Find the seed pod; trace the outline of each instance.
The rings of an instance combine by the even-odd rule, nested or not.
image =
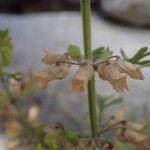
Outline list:
[[[48,83],[53,80],[59,80],[63,79],[68,75],[69,71],[69,70],[71,66],[70,64],[57,64],[59,65],[55,65],[51,66],[35,75],[33,81],[34,79],[34,81],[38,88],[43,88],[47,87]]]
[[[110,63],[106,65],[104,69],[107,79],[113,87],[117,92],[123,92],[125,88],[127,91],[128,89],[128,87],[126,81],[126,75],[120,73],[120,72],[117,66],[114,65]]]
[[[81,65],[74,76],[73,75],[72,84],[72,91],[75,92],[82,92],[86,90],[84,89],[86,89],[89,79],[90,81],[93,76],[94,71],[92,66],[91,65],[87,65],[88,64],[84,65]]]
[[[132,78],[134,79],[143,80],[144,78],[144,77],[141,71],[140,72],[141,66],[139,65],[133,64],[129,62],[125,61],[122,61],[120,65],[119,63],[120,71],[127,74]]]

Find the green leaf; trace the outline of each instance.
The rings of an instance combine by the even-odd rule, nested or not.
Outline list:
[[[6,96],[4,92],[0,91],[0,107],[1,107],[5,104],[6,98]]]
[[[46,135],[44,139],[45,144],[47,144],[48,145],[50,149],[55,150],[59,150],[55,137],[51,135]]]
[[[149,111],[149,105],[145,103],[144,105],[143,103],[143,109],[142,110],[143,114],[143,118],[146,120],[148,120],[148,115],[149,117],[148,111],[149,113],[148,109]]]
[[[105,107],[105,101],[107,98],[108,97],[104,97],[100,95],[97,95],[96,97],[98,109],[98,122],[101,123],[101,121]]]
[[[117,140],[115,142],[115,149],[118,150],[136,150],[136,149],[135,145],[131,144],[126,144],[125,142],[125,144]]]
[[[30,136],[32,137],[32,144],[35,146],[39,145],[38,144],[43,142],[45,135],[45,133],[43,131],[44,126],[40,124],[33,129],[27,132],[30,132]]]
[[[72,143],[74,143],[78,138],[77,134],[70,131],[66,128],[63,129],[59,131],[59,135],[63,136],[65,138]]]
[[[133,57],[129,59],[130,62],[135,63],[137,62],[141,59],[148,55],[148,54],[145,53],[149,50],[148,49],[148,47],[144,47],[140,49]],[[148,53],[149,53],[150,52],[148,52]]]
[[[98,94],[96,98],[97,102],[97,103],[99,114],[98,118],[101,119],[104,111],[105,109],[111,106],[122,103],[123,102],[123,98],[122,97],[114,98],[113,99],[114,96],[113,95],[108,97],[103,96],[99,95]]]
[[[129,59],[126,55],[123,49],[121,49],[120,52],[122,56],[125,60],[128,60]]]
[[[2,66],[6,66],[4,67],[9,66],[10,62],[11,54],[11,50],[13,46],[11,40],[9,36],[9,34],[8,30],[5,30],[1,31],[0,29],[0,65]]]
[[[77,141],[77,139],[87,138],[88,136],[84,134],[80,133],[76,133],[71,131],[64,127],[62,128],[60,128],[58,134],[59,135],[63,137],[67,140],[73,144],[73,143]]]
[[[97,99],[97,103],[100,114],[103,113],[105,106],[105,102],[107,98],[108,97],[102,97],[104,96],[97,95],[96,98]]]
[[[105,107],[109,107],[113,105],[119,104],[123,102],[123,97],[119,97],[111,100],[107,101],[106,100]]]
[[[103,47],[99,47],[101,48],[98,48],[92,52],[93,61],[96,62],[98,60],[104,61],[105,60],[112,56],[112,54],[113,52],[109,50],[108,46],[107,48]]]
[[[128,58],[123,50],[120,51],[122,56],[125,60],[130,62],[134,64],[138,64],[144,66],[148,66],[146,67],[150,66],[150,60],[141,60],[148,56],[150,56],[150,51],[148,51],[148,47],[144,47],[140,49],[133,57],[129,58]]]
[[[149,133],[150,131],[150,126],[148,126],[145,128],[145,132]]]
[[[80,48],[77,46],[73,45],[69,45],[68,48],[68,52],[73,59],[77,61],[80,61],[81,59],[81,55]]]
[[[143,61],[136,63],[144,66],[150,66],[150,60],[146,60],[144,61]]]

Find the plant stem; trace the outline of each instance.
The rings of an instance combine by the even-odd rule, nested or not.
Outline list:
[[[89,60],[92,60],[91,42],[91,30],[90,15],[91,11],[90,4],[90,0],[80,0],[81,2],[81,9],[83,25],[83,36],[84,48],[85,58]],[[92,137],[95,138],[97,134],[97,123],[96,106],[96,101],[95,86],[95,82],[94,75],[91,81],[89,81],[88,86],[88,93],[89,109],[90,121],[91,125],[91,129]]]

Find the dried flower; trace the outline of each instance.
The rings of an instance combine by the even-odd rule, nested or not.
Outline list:
[[[116,135],[117,139],[121,141],[121,142],[135,144],[141,146],[141,147],[146,148],[146,145],[150,144],[150,137],[148,135],[141,133],[139,133],[133,130],[120,128],[121,129],[117,129]]]
[[[105,69],[106,63],[103,63],[99,65],[97,70],[98,72],[99,77],[103,80],[107,80],[106,73],[105,74]]]
[[[133,130],[137,132],[143,132],[146,127],[147,127],[147,123],[146,122],[138,123],[132,122],[128,122],[127,124],[127,128]]]
[[[126,118],[125,111],[124,109],[120,110],[119,110],[112,115],[109,119],[105,126],[105,131],[106,129],[108,130],[115,129],[116,131],[116,136],[118,140],[124,143],[128,143],[135,144],[143,148],[143,150],[148,150],[147,147],[148,144],[150,144],[150,136],[146,134],[145,135],[143,131],[146,125],[145,121],[144,123],[138,123],[128,122]]]
[[[105,128],[109,128],[115,125],[116,126],[120,125],[122,121],[123,122],[126,122],[127,118],[126,117],[125,109],[123,108],[118,110],[108,119],[108,120],[105,126]]]
[[[66,53],[63,55],[51,53],[47,51],[45,51],[45,55],[43,59],[42,58],[42,62],[48,65],[50,65],[49,67],[44,70],[40,72],[35,75],[34,75],[33,79],[35,83],[38,88],[43,88],[47,87],[48,83],[53,80],[59,80],[63,79],[68,75],[70,67],[71,67],[71,64],[65,63],[65,61],[69,62],[71,62],[71,56]],[[64,60],[64,63],[61,62],[63,62]]]
[[[46,55],[42,58],[42,62],[48,65],[56,64],[61,58],[63,56],[60,54],[53,53],[46,51],[48,50],[44,50],[45,54]]]
[[[45,88],[50,81],[54,80],[58,80],[63,79],[68,75],[69,71],[69,70],[71,66],[70,64],[59,64],[57,65],[53,65],[42,71],[35,75],[33,80],[34,80],[38,88]]]
[[[63,61],[66,61],[71,62],[72,60],[72,59],[68,53],[62,54],[64,55],[60,54],[48,52],[47,50],[43,51],[45,52],[45,55],[42,59],[42,61],[44,64],[51,65],[59,63]]]
[[[108,65],[107,63],[104,69],[105,73],[107,79],[113,87],[117,92],[123,92],[125,88],[126,89],[128,90],[128,87],[126,81],[126,75],[125,75],[121,73],[120,72],[118,68],[114,65],[110,63]]]
[[[134,64],[131,63],[123,60],[122,62],[121,60],[117,62],[120,62],[118,64],[120,71],[120,72],[125,73],[130,76],[130,77],[134,79],[143,80],[144,78],[144,77],[141,71],[140,72],[141,66],[140,65]]]
[[[85,65],[81,65],[74,76],[72,80],[72,91],[75,92],[81,92],[86,91],[84,90],[86,89],[89,79],[90,81],[93,76],[94,71],[92,66],[91,65],[87,65],[87,64]]]
[[[126,78],[128,74],[131,78],[136,79],[142,80],[145,78],[140,70],[141,66],[139,65],[133,64],[129,62],[122,60],[119,58],[115,59],[117,60],[108,60],[100,64],[99,65],[97,70],[98,72],[99,77],[103,80],[105,80],[109,81],[109,82],[117,92],[123,92],[125,88],[127,91],[128,89],[128,85],[127,87]]]

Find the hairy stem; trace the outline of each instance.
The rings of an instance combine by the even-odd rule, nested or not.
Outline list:
[[[83,25],[83,36],[84,48],[85,58],[89,60],[92,60],[91,42],[91,31],[90,14],[91,10],[90,9],[90,0],[80,0],[81,2],[81,9]],[[91,125],[91,129],[92,137],[95,138],[97,134],[97,123],[96,106],[96,101],[95,86],[95,82],[94,75],[91,81],[89,81],[88,86],[88,93],[89,109],[90,121]]]

